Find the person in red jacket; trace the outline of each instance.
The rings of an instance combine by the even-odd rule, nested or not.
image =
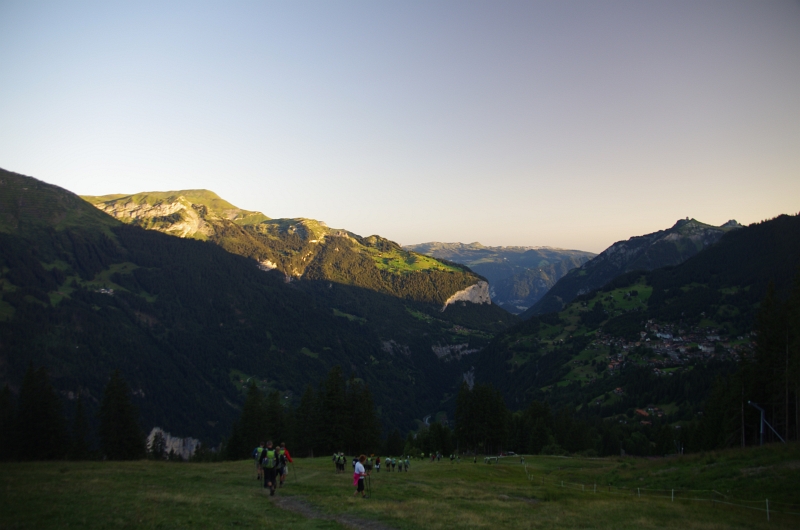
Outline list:
[[[285,442],[282,442],[279,451],[280,481],[280,486],[281,488],[287,476],[288,472],[288,467],[287,463],[294,463],[289,452],[285,445]]]

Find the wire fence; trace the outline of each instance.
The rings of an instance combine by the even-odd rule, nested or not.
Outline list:
[[[762,500],[753,500],[741,499],[726,495],[715,490],[698,490],[682,488],[664,489],[659,489],[639,487],[621,487],[610,485],[587,484],[551,478],[529,470],[526,461],[523,466],[528,480],[534,484],[558,487],[589,494],[611,495],[652,499],[676,501],[701,502],[733,506],[765,513],[769,522],[771,514],[779,514],[795,516],[800,516],[800,505],[770,501],[766,498]]]

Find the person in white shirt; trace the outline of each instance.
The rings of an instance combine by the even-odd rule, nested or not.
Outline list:
[[[354,491],[354,496],[361,494],[362,498],[366,498],[365,487],[365,478],[368,474],[365,469],[364,464],[366,460],[366,456],[362,454],[359,458],[355,466],[354,473],[354,484],[357,488],[355,492]]]

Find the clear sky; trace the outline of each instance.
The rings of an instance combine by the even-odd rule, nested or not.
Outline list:
[[[0,167],[39,178],[81,194],[131,193],[140,191],[207,188],[240,207],[279,217],[311,217],[363,235],[379,234],[404,244],[438,241],[482,242],[487,245],[546,245],[598,252],[617,240],[666,228],[684,216],[719,225],[732,218],[748,223],[800,211],[800,1],[492,1],[238,2],[103,1],[97,2],[0,0]]]

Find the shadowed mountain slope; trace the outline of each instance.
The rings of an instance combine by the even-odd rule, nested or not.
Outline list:
[[[601,253],[578,268],[571,270],[562,278],[535,304],[522,314],[521,318],[525,319],[537,314],[559,311],[577,296],[601,287],[618,276],[627,272],[638,270],[647,271],[663,267],[678,265],[687,259],[717,242],[725,233],[741,226],[735,221],[731,221],[719,227],[705,224],[692,219],[679,220],[669,229],[617,242]]]
[[[677,419],[692,420],[708,395],[716,376],[733,371],[740,359],[752,356],[755,338],[751,335],[759,308],[771,282],[780,298],[787,296],[800,270],[800,216],[782,216],[725,233],[718,242],[677,266],[648,271],[633,271],[620,276],[596,290],[577,297],[556,313],[537,315],[500,334],[474,359],[475,380],[501,387],[510,402],[523,404],[535,399],[548,401],[555,407],[567,406],[605,417],[652,405],[661,406]]]
[[[461,360],[485,346],[494,335],[516,319],[495,305],[455,302],[443,310],[441,298],[459,290],[457,285],[443,295],[428,277],[431,302],[396,297],[372,288],[311,278],[287,283],[286,276],[207,241],[174,237],[119,222],[64,189],[0,169],[0,386],[7,383],[16,393],[28,364],[46,367],[54,385],[67,400],[82,395],[92,413],[112,369],[121,369],[131,386],[146,429],[159,425],[174,434],[216,440],[227,434],[243,400],[243,385],[254,378],[262,389],[279,390],[285,402],[295,402],[307,384],[318,384],[333,365],[369,384],[386,427],[402,427],[438,406],[456,391],[462,373]],[[341,257],[354,239],[330,235],[329,252]],[[235,220],[223,219],[222,224],[235,226]],[[332,266],[347,264],[330,259]],[[412,288],[424,290],[424,281]]]

